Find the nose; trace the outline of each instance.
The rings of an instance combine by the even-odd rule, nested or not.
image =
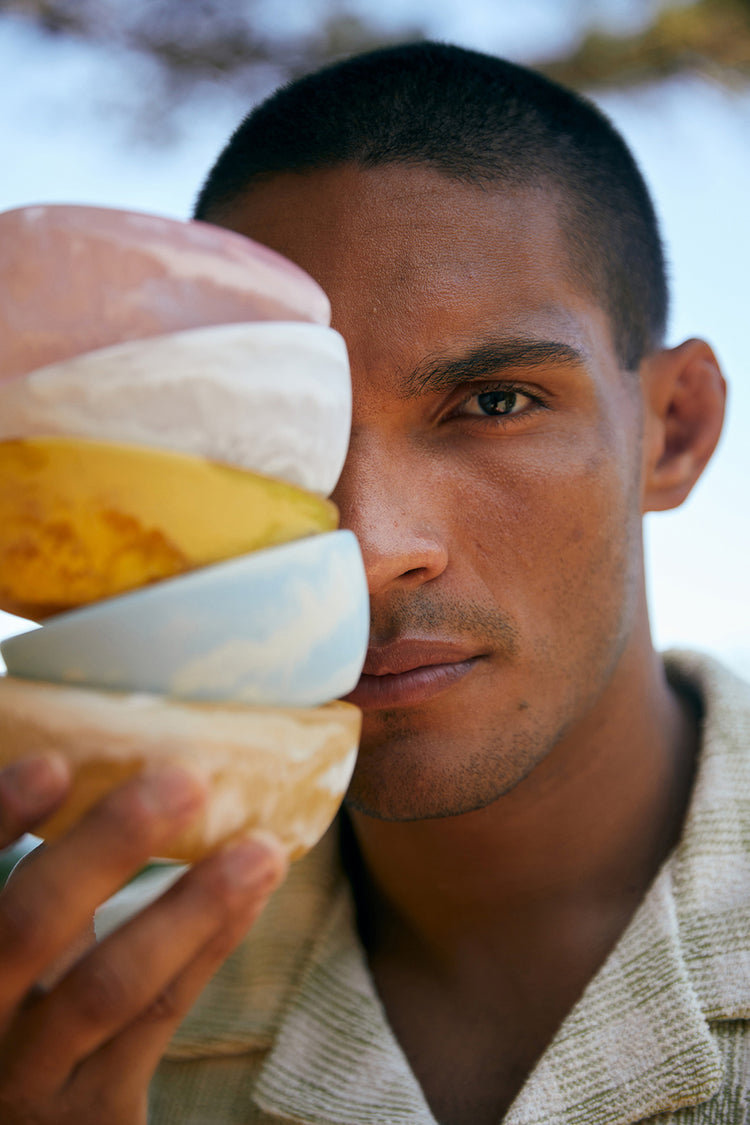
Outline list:
[[[418,455],[409,455],[369,433],[353,433],[345,465],[332,498],[339,508],[342,527],[352,530],[358,537],[366,570],[370,597],[392,590],[409,590],[438,577],[447,568],[448,556],[445,535],[440,532],[439,494],[429,464],[420,465]]]

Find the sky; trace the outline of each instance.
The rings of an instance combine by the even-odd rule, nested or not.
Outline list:
[[[669,343],[699,334],[714,346],[730,383],[728,423],[716,459],[680,511],[647,517],[647,563],[655,638],[659,647],[694,647],[713,653],[750,679],[750,596],[747,577],[750,554],[750,384],[745,363],[750,245],[750,88],[727,87],[713,78],[691,75],[629,91],[590,93],[628,140],[652,190],[664,235],[674,294]],[[0,210],[40,202],[94,203],[187,218],[199,184],[219,149],[248,106],[220,88],[207,89],[181,107],[171,133],[134,124],[132,111],[155,86],[153,75],[144,63],[124,67],[113,54],[59,41],[42,41],[19,21],[0,18],[0,71],[4,76],[4,111],[0,132],[5,169],[0,185]],[[552,55],[559,45],[570,46],[581,32],[576,12],[593,7],[582,0],[527,0],[523,3],[474,0],[446,3],[435,0],[355,0],[364,11],[391,25],[412,14],[434,36],[521,60]],[[653,6],[650,0],[612,0],[593,6],[605,22],[634,29]],[[276,0],[273,16],[304,25],[319,8],[301,0]],[[0,614],[0,638],[30,625]]]

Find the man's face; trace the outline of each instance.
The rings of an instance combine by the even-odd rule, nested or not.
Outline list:
[[[553,748],[596,728],[619,675],[618,663],[643,615],[640,522],[641,398],[636,375],[620,371],[605,314],[573,283],[551,193],[467,187],[426,168],[388,167],[369,170],[348,167],[279,176],[249,190],[226,224],[295,260],[323,286],[332,301],[333,323],[347,341],[352,369],[354,404],[350,453],[334,498],[360,541],[370,583],[372,619],[371,648],[362,683],[351,698],[364,708],[363,744],[349,798],[353,806],[377,816],[399,819],[452,815],[484,806],[519,783]]]

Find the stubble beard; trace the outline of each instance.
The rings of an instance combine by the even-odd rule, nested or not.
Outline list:
[[[487,807],[508,793],[526,777],[545,754],[537,736],[515,734],[512,740],[493,738],[478,746],[473,739],[470,754],[457,737],[453,745],[436,745],[436,740],[401,723],[399,732],[384,735],[377,745],[369,749],[365,746],[345,799],[346,807],[383,821],[401,822],[452,817]]]
[[[542,705],[536,709],[530,700],[519,698],[511,708],[498,708],[496,720],[487,708],[482,716],[471,710],[470,703],[449,703],[444,699],[433,708],[385,710],[365,717],[362,746],[345,802],[346,807],[380,820],[401,822],[452,817],[486,808],[516,788],[571,732],[592,710],[612,679],[630,636],[639,583],[623,561],[616,586],[622,593],[607,630],[597,618],[593,647],[585,647],[572,667],[569,654],[540,644],[532,662],[540,669],[540,680],[558,687],[561,679],[568,684],[551,710],[545,704],[544,693],[535,692]],[[413,612],[420,601],[411,599],[393,620],[393,635],[425,623],[428,613],[432,624],[447,625],[460,621],[465,628],[460,635],[478,637],[479,633],[466,628],[466,622],[483,622],[482,638],[492,650],[492,663],[511,667],[521,657],[520,632],[506,615],[478,606],[440,606],[432,599]],[[502,691],[503,676],[499,677],[493,690]]]

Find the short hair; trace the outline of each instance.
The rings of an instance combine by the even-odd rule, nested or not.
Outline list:
[[[369,52],[326,67],[282,87],[245,117],[214,165],[198,197],[194,217],[221,224],[228,219],[233,203],[254,183],[284,172],[299,172],[353,163],[365,168],[399,164],[431,167],[451,179],[484,187],[549,188],[556,194],[575,281],[608,313],[617,359],[626,370],[635,370],[644,356],[662,344],[666,325],[668,296],[664,258],[655,212],[645,182],[625,142],[606,116],[585,98],[531,70],[496,57],[440,43],[424,41]]]

